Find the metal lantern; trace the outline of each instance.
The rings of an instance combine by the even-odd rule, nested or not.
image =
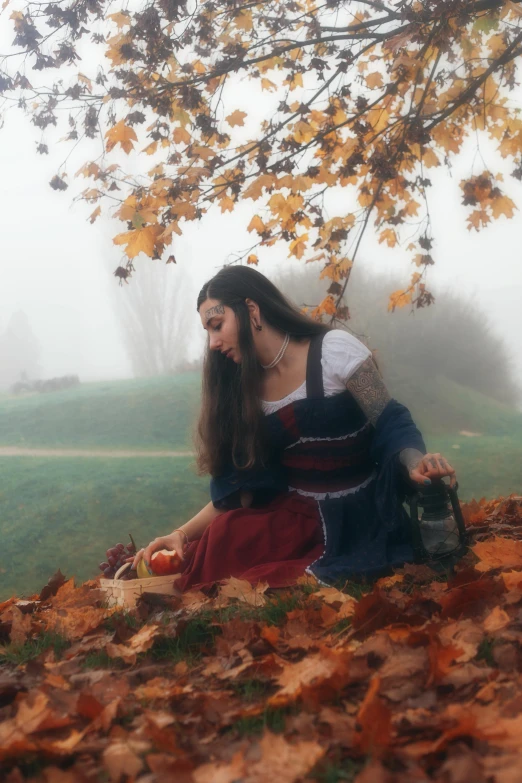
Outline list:
[[[416,485],[416,491],[407,498],[410,511],[412,542],[416,562],[448,564],[454,562],[467,551],[467,534],[457,492],[458,484],[453,488],[440,478],[429,485]],[[419,517],[419,507],[423,511]]]

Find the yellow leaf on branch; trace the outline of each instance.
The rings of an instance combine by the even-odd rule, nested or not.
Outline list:
[[[294,127],[294,132],[293,136],[294,140],[298,143],[302,143],[306,144],[313,138],[316,132],[312,126],[308,123],[304,121],[299,121]]]
[[[167,245],[171,242],[172,233],[175,233],[181,236],[182,232],[178,225],[176,221],[172,221],[158,237],[158,240]]]
[[[389,298],[388,311],[393,312],[397,308],[401,308],[411,303],[412,297],[411,290],[398,290],[390,294]]]
[[[467,220],[468,226],[467,226],[469,231],[473,228],[477,231],[486,226],[491,220],[490,216],[485,209],[476,209],[468,216]]]
[[[289,85],[290,90],[292,91],[298,87],[298,86],[303,87],[303,79],[301,73],[297,72],[288,77],[284,82]]]
[[[131,20],[130,15],[124,12],[118,12],[113,14],[109,14],[108,18],[112,19],[113,22],[120,28],[130,24]]]
[[[253,29],[253,21],[251,12],[247,10],[241,12],[236,16],[234,20],[236,27],[247,32]]]
[[[262,78],[261,81],[261,87],[263,90],[271,92],[276,90],[277,89],[277,85],[270,80],[266,78]]]
[[[389,247],[395,247],[397,243],[397,236],[395,230],[389,228],[385,230],[380,234],[379,239],[379,244],[386,242]]]
[[[187,130],[183,127],[175,127],[173,134],[173,139],[176,144],[189,144],[191,140],[191,136]]]
[[[163,243],[159,237],[163,232],[163,227],[158,225],[151,225],[138,229],[120,234],[113,238],[114,244],[121,245],[126,245],[125,252],[129,259],[133,259],[142,252],[149,257],[153,257],[156,250],[160,253],[163,248]]]
[[[256,254],[250,254],[247,259],[247,264],[254,265],[258,266],[259,260]]]
[[[321,302],[319,306],[320,312],[330,315],[334,315],[336,312],[336,307],[335,302],[333,296],[329,295]]]
[[[261,234],[267,229],[261,218],[257,215],[255,215],[250,222],[247,228],[248,232],[254,231],[254,230]]]
[[[252,198],[254,201],[261,197],[264,188],[268,190],[272,189],[277,182],[277,177],[272,174],[262,174],[255,179],[243,193],[243,198]]]
[[[227,123],[232,127],[239,126],[243,126],[245,117],[247,116],[246,112],[240,111],[241,110],[236,110],[225,118]]]
[[[107,131],[105,135],[107,142],[107,152],[110,152],[119,143],[127,155],[134,147],[133,141],[137,141],[137,136],[133,128],[126,126],[123,119]]]
[[[291,194],[287,199],[281,194],[276,194],[269,200],[268,205],[273,214],[277,214],[280,219],[284,222],[287,222],[296,212],[300,210],[304,203],[304,200],[302,196],[298,194]]]
[[[493,216],[496,219],[503,215],[504,215],[508,218],[512,218],[515,210],[516,206],[512,199],[507,196],[503,195],[494,199],[491,204],[491,208]]]
[[[289,255],[293,255],[300,259],[303,255],[306,249],[308,238],[308,234],[306,233],[293,240],[290,244],[289,249]]]
[[[89,218],[89,220],[91,224],[95,222],[96,218],[101,214],[101,208],[99,205],[91,214]]]
[[[366,76],[365,79],[367,86],[371,89],[378,87],[383,87],[383,79],[382,74],[376,71]]]
[[[234,202],[232,198],[228,196],[225,196],[219,199],[219,203],[222,214],[226,211],[232,212],[234,208]]]

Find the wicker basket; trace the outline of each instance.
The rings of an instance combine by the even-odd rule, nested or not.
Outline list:
[[[108,605],[129,608],[135,607],[137,600],[142,593],[156,593],[170,595],[175,595],[175,590],[174,583],[175,579],[175,575],[169,575],[165,576],[156,576],[149,578],[142,578],[130,580],[125,580],[118,578],[110,579],[102,578],[100,581],[100,588],[106,593]],[[122,568],[116,574],[117,578],[124,569]]]

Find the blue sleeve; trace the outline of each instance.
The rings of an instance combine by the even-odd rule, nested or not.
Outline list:
[[[377,512],[383,524],[390,530],[396,529],[403,518],[401,511],[407,488],[404,474],[399,459],[400,452],[406,448],[415,448],[425,454],[426,448],[421,434],[414,422],[408,408],[393,399],[387,405],[377,421],[372,446],[372,458],[378,467],[375,499]]]

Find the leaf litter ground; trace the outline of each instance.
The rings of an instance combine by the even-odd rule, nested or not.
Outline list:
[[[8,599],[0,607],[0,778],[8,783],[67,783],[99,781],[154,783],[277,783],[310,782],[403,783],[425,781],[447,783],[519,783],[522,753],[522,496],[464,505],[472,547],[449,580],[423,565],[409,565],[369,587],[353,584],[324,587],[305,577],[296,588],[274,591],[233,579],[217,587],[212,596],[193,591],[178,598],[148,595],[130,612],[106,608],[97,580],[77,586],[58,572],[40,594],[26,600]]]

